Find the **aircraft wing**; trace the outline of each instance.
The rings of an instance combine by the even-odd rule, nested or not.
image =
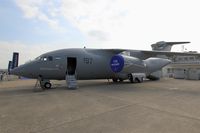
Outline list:
[[[166,57],[171,58],[175,56],[196,56],[200,57],[200,53],[183,52],[176,52],[160,51],[151,51],[139,50],[123,49],[94,49],[91,51],[89,51],[94,53],[96,54],[100,54],[105,53],[113,55],[123,53],[121,52],[125,52],[130,53],[130,56],[136,57],[140,59],[144,59],[142,60],[152,57],[159,57],[163,58]]]
[[[178,52],[162,51],[152,51],[138,50],[122,49],[106,49],[108,50],[106,51],[114,54],[118,54],[124,52],[130,52],[130,55],[141,59],[142,57],[142,59],[146,59],[150,57],[164,56],[171,57],[169,58],[176,56],[196,56],[200,57],[200,53],[184,52]]]
[[[98,54],[99,53],[100,54],[105,53],[113,55],[117,54],[121,54],[120,53],[128,50],[124,49],[87,49],[87,51],[89,51],[93,53]]]

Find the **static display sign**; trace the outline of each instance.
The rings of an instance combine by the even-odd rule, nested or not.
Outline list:
[[[15,67],[18,67],[18,65],[19,53],[15,52],[13,54],[12,67],[13,70]]]
[[[12,68],[12,61],[9,61],[8,66],[8,72],[10,75],[10,71]]]
[[[110,62],[110,66],[113,72],[117,73],[122,71],[122,70],[124,66],[124,58],[120,55],[116,55],[112,57]]]

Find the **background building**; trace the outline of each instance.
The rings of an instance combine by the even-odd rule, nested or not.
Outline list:
[[[200,80],[200,57],[196,56],[178,56],[173,59],[172,58],[172,63],[164,68],[163,67],[162,74],[163,72],[163,77],[172,77],[178,79],[187,79],[196,80]]]
[[[163,77],[169,77],[179,79],[187,79],[196,80],[200,80],[200,56],[175,56],[168,58],[170,57],[162,56],[157,56],[163,58],[167,58],[171,60],[172,62],[172,63],[165,67],[160,71],[155,72],[151,75],[158,77],[158,78]],[[171,51],[172,45],[186,44],[191,42],[169,42],[161,41],[151,45],[153,51]],[[191,51],[189,52],[185,52],[188,53],[198,53],[195,51]],[[182,50],[184,53],[184,45],[182,45]]]

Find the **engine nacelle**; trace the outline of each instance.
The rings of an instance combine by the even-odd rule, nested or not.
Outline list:
[[[145,65],[143,61],[137,58],[125,55],[118,54],[118,55],[113,56],[111,59],[110,64],[111,70],[115,73],[125,73],[144,72],[145,70]]]
[[[145,60],[144,61],[145,65],[146,63],[146,71],[147,75],[148,75],[159,70],[160,70],[165,66],[171,63],[171,61],[167,59],[159,58],[149,58]]]
[[[119,54],[112,57],[110,63],[111,70],[115,73],[116,73],[116,76],[123,79],[127,78],[127,75],[131,73],[145,73],[148,77],[152,73],[162,69],[164,66],[168,65],[171,61],[167,59],[157,58],[149,58],[145,60],[141,60],[137,58],[125,55],[124,55]]]

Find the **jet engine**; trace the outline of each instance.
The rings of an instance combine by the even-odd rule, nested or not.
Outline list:
[[[113,56],[110,62],[110,66],[112,71],[115,73],[127,73],[140,72],[144,72],[145,68],[144,62],[141,60],[137,58],[125,55],[118,54],[118,55]]]
[[[171,63],[172,62],[168,59],[158,58],[149,58],[145,60],[144,61],[145,65],[146,63],[146,71],[147,75],[148,75],[159,70],[160,70],[165,66]]]
[[[146,63],[146,78],[150,79],[151,80],[159,80],[160,78],[160,76],[157,76],[151,73],[161,70],[164,66],[165,66],[171,63],[171,61],[167,59],[157,58],[149,58],[145,60],[144,61],[145,65]]]

